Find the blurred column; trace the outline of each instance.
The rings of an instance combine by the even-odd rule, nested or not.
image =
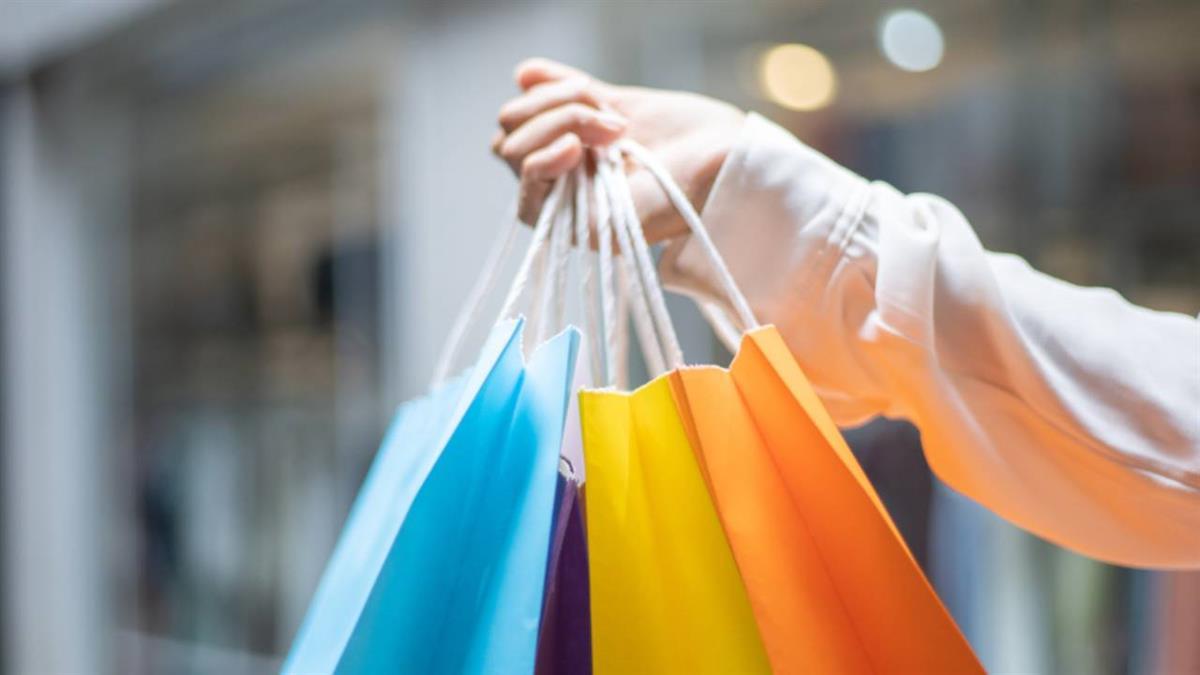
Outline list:
[[[404,25],[383,110],[382,208],[385,226],[383,359],[388,364],[384,400],[393,404],[423,391],[450,326],[504,220],[507,205],[515,197],[518,184],[489,150],[499,105],[516,92],[511,70],[521,58],[538,55],[554,57],[586,67],[596,67],[600,40],[592,17],[601,3],[565,3],[533,2],[443,6],[421,2],[399,22]],[[476,346],[494,315],[489,310],[471,337]]]
[[[46,88],[17,85],[6,91],[4,105],[3,223],[4,327],[3,536],[5,668],[12,673],[94,673],[112,670],[106,642],[105,593],[109,580],[107,545],[121,539],[104,506],[107,449],[106,406],[121,394],[107,379],[113,366],[107,346],[113,316],[96,266],[113,235],[102,212],[113,205],[94,200],[119,180],[121,164],[112,152],[122,139],[104,134],[104,116],[97,106],[49,96]]]

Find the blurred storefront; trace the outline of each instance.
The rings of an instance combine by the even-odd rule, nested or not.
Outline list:
[[[990,249],[1018,252],[1043,271],[1080,283],[1111,286],[1140,304],[1197,314],[1200,296],[1200,6],[1190,2],[1074,3],[926,2],[916,6],[945,42],[928,68],[880,48],[892,3],[827,1],[494,3],[283,0],[182,2],[140,0],[105,12],[52,2],[14,14],[24,24],[0,32],[0,104],[3,394],[3,660],[10,672],[270,672],[278,669],[392,408],[423,388],[443,338],[505,213],[516,183],[487,150],[497,107],[512,91],[510,69],[522,56],[552,55],[617,81],[700,91],[761,111],[850,168],[908,191],[938,192],[960,206]],[[913,427],[885,420],[847,434],[916,554],[985,663],[996,672],[1190,672],[1199,667],[1200,585],[1196,575],[1138,572],[1088,561],[1014,529],[939,483],[924,464]],[[763,54],[782,43],[803,43],[829,65],[827,89],[787,98],[763,84]],[[725,358],[694,310],[674,303],[689,361]]]

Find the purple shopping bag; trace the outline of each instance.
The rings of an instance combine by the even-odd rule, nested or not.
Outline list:
[[[568,476],[561,469],[558,478],[554,519],[551,534],[546,583],[536,658],[535,672],[539,675],[561,675],[588,674],[592,673],[588,563],[580,488],[567,462],[563,460]]]

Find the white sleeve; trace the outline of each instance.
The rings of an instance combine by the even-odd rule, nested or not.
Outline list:
[[[877,415],[910,419],[919,427],[930,466],[945,482],[1022,527],[1080,553],[1128,566],[1200,567],[1200,321],[1192,317],[1135,307],[1112,290],[1078,287],[1041,274],[1018,257],[985,252],[964,216],[951,204],[932,195],[903,195],[887,184],[866,182],[757,115],[751,115],[716,181],[702,217],[760,320],[777,326],[839,425],[854,425]],[[710,303],[721,302],[702,253],[685,237],[665,249],[660,268],[665,283]]]

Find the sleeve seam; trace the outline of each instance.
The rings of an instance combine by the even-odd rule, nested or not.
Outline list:
[[[824,279],[826,284],[830,285],[832,281],[831,276],[835,271],[838,263],[846,259],[845,252],[854,235],[859,231],[865,218],[872,184],[864,181],[843,201],[835,216],[833,226],[810,271],[802,276],[803,281],[796,286],[797,295],[807,293],[819,279]]]

